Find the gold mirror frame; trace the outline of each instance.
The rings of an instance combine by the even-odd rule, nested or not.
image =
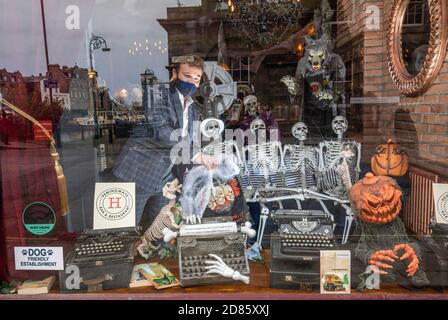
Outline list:
[[[430,30],[431,28],[428,50],[422,67],[417,75],[412,76],[405,68],[401,54],[401,45],[402,40],[401,33],[404,15],[410,0],[395,0],[392,9],[389,19],[389,24],[387,34],[387,54],[389,71],[394,82],[400,91],[407,96],[414,96],[422,94],[428,90],[432,82],[438,75],[444,62],[447,47],[448,35],[448,27],[447,0],[427,0],[427,2],[430,18]]]

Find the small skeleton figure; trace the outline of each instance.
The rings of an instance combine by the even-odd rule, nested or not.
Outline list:
[[[180,226],[176,223],[174,213],[176,210],[176,192],[180,192],[182,185],[179,185],[179,182],[176,178],[175,180],[166,184],[163,188],[163,195],[171,201],[168,204],[162,208],[159,214],[154,221],[141,238],[141,244],[137,248],[138,251],[143,258],[148,259],[151,255],[151,253],[159,249],[160,245],[155,245],[152,243],[163,239],[164,235],[162,232],[165,228],[172,230],[177,230]]]
[[[250,278],[246,276],[242,275],[237,271],[229,267],[222,259],[222,258],[214,254],[209,254],[209,256],[216,260],[208,260],[204,262],[209,266],[204,267],[207,271],[206,274],[218,274],[226,278],[231,278],[236,281],[241,281],[246,284],[250,284]]]
[[[243,119],[239,124],[239,128],[244,131],[249,129],[252,122],[256,119],[260,118],[262,119],[267,130],[267,137],[269,137],[270,129],[279,129],[278,123],[275,118],[273,114],[270,110],[268,106],[263,106],[258,102],[257,97],[253,95],[249,95],[244,98],[244,103],[246,115]]]
[[[266,126],[262,119],[257,118],[250,125],[251,132],[258,138],[256,144],[249,144],[246,148],[248,152],[248,163],[254,171],[258,170],[262,172],[265,180],[265,184],[268,184],[269,176],[278,172],[280,169],[283,162],[283,154],[281,148],[281,143],[278,141],[266,141]]]
[[[244,98],[243,102],[247,115],[253,117],[257,116],[259,109],[260,104],[259,103],[257,97],[253,95],[249,95]]]
[[[250,127],[251,132],[256,135],[259,135],[260,138],[266,137],[266,126],[264,122],[261,118],[258,118],[251,122]]]
[[[318,155],[318,148],[310,146],[306,146],[305,143],[308,133],[308,128],[304,122],[297,122],[292,128],[292,133],[295,138],[299,140],[299,145],[285,145],[284,149],[283,158],[285,162],[285,176],[286,184],[288,185],[290,179],[298,175],[292,173],[299,173],[299,186],[305,189],[308,189],[313,191],[317,191],[317,185]],[[287,153],[289,150],[289,157],[287,157]]]
[[[332,122],[332,128],[337,137],[337,141],[324,141],[319,144],[319,169],[320,173],[319,186],[327,193],[342,198],[346,198],[351,187],[358,179],[360,170],[361,144],[355,141],[344,140],[344,134],[348,128],[348,123],[345,117],[341,116],[336,116]]]

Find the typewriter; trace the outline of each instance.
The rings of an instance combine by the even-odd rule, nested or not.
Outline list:
[[[320,256],[319,250],[330,250],[334,248],[333,225],[331,220],[324,212],[316,210],[277,210],[273,215],[274,222],[279,224],[279,228],[280,250],[282,254],[300,256],[310,256],[317,252]]]
[[[333,230],[333,223],[329,216],[322,211],[316,210],[286,210],[282,209],[276,211],[272,214],[273,220],[278,226],[278,232],[271,233],[271,259],[270,282],[271,287],[278,288],[297,289],[298,287],[310,290],[314,285],[319,285],[320,273],[320,250],[335,250],[336,245]]]
[[[103,230],[89,230],[80,235],[74,246],[74,253],[73,262],[83,262],[112,259],[118,259],[127,257],[130,251],[132,251],[134,242],[137,238],[138,232],[134,229],[129,229],[108,230],[106,232]]]
[[[245,254],[246,242],[246,236],[238,230],[237,224],[229,218],[222,217],[215,219],[209,218],[204,219],[202,224],[181,226],[178,242],[180,281],[182,287],[210,284],[215,284],[229,282],[233,282],[233,280],[216,274],[205,274],[207,271],[205,261],[216,261],[208,255],[215,254],[220,257],[228,266],[243,275],[248,275],[250,271],[247,259]]]
[[[68,288],[65,279],[71,274],[64,271],[60,271],[60,287],[62,292],[71,292],[94,291],[108,289],[128,287],[133,266],[134,256],[134,242],[139,239],[140,229],[138,228],[125,228],[101,230],[87,230],[82,233],[74,244],[74,248],[67,256],[65,260],[65,270],[70,266],[75,266],[79,268],[81,281],[79,288]]]

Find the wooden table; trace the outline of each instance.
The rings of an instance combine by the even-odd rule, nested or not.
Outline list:
[[[60,294],[56,283],[50,294],[32,296],[28,295],[0,295],[0,299],[19,300],[30,300],[34,299],[47,300],[113,300],[117,299],[130,300],[214,300],[332,300],[425,300],[448,300],[448,291],[441,293],[431,289],[420,291],[411,291],[394,286],[385,286],[380,290],[374,290],[361,292],[355,291],[349,294],[322,295],[318,292],[309,292],[297,290],[269,289],[269,251],[264,251],[264,257],[267,262],[263,264],[250,261],[251,279],[250,286],[240,282],[228,284],[202,286],[185,288],[177,287],[158,290],[152,287],[128,288],[100,291],[92,293]],[[169,258],[162,260],[155,259],[148,262],[160,262],[178,277],[178,259]],[[144,260],[136,259],[135,264],[144,263]]]

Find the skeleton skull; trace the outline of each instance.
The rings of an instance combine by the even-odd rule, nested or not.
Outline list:
[[[224,129],[224,126],[221,120],[215,119],[211,118],[213,119],[208,119],[203,121],[201,125],[201,132],[205,137],[210,138],[216,138],[221,134],[223,129]]]
[[[332,124],[332,128],[335,133],[339,136],[341,136],[347,131],[348,127],[348,123],[347,119],[343,116],[337,116],[333,119]]]
[[[307,138],[308,132],[308,128],[306,124],[302,122],[297,122],[292,128],[292,133],[294,137],[300,141],[305,141]]]
[[[259,104],[256,96],[252,95],[249,95],[245,97],[243,102],[247,113],[250,116],[256,116],[257,112],[258,112]]]
[[[266,130],[266,126],[263,120],[259,118],[258,118],[254,120],[253,120],[250,125],[250,129],[252,133],[256,134],[258,130]]]

